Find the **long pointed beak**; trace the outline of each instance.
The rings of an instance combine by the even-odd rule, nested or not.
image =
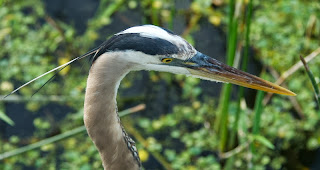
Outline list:
[[[280,94],[292,96],[297,95],[291,91],[284,88],[268,81],[262,79],[253,75],[237,69],[229,66],[217,60],[207,56],[199,52],[195,56],[191,58],[186,62],[188,69],[193,76],[198,77],[204,79],[223,82],[230,83],[242,86],[249,88],[260,90],[268,92]]]

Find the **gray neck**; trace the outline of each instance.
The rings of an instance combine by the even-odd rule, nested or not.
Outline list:
[[[123,62],[116,53],[105,53],[98,58],[91,67],[87,82],[87,86],[86,91],[84,107],[84,122],[90,137],[96,146],[100,154],[103,163],[104,169],[112,169],[110,170],[119,169],[124,170],[131,169],[129,170],[139,169],[140,165],[139,158],[132,139],[126,134],[120,123],[120,120],[117,113],[116,96],[118,87],[122,78],[129,72],[131,68],[128,63]]]

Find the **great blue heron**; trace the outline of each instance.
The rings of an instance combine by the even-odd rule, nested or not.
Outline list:
[[[224,64],[195,50],[195,48],[182,38],[170,31],[153,25],[146,25],[132,27],[116,34],[108,40],[95,49],[60,66],[28,82],[12,92],[11,94],[28,84],[49,73],[65,67],[78,60],[88,56],[92,56],[91,61],[92,63],[87,81],[84,108],[84,122],[90,137],[100,153],[104,169],[119,170],[136,169],[140,169],[141,165],[135,143],[127,134],[121,124],[117,111],[116,98],[117,90],[121,81],[129,71],[147,70],[151,70],[168,72],[176,74],[182,74],[212,81],[226,82],[235,84],[250,88],[281,94],[294,96],[294,93],[277,85],[237,69]]]

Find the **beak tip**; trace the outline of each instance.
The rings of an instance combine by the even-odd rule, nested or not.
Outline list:
[[[293,91],[288,90],[288,93],[285,95],[292,96],[296,96],[296,93],[292,92]]]
[[[280,86],[276,86],[278,87],[276,91],[273,91],[273,93],[276,93],[289,96],[296,96],[296,93],[293,92],[287,89]]]

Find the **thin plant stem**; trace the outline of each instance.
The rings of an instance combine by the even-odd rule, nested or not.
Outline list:
[[[250,42],[250,29],[252,16],[253,6],[253,0],[250,0],[248,5],[248,9],[246,15],[246,22],[245,41],[245,46],[242,60],[242,64],[241,68],[243,71],[247,71],[248,59],[249,50]],[[244,95],[244,87],[239,87],[239,91],[238,96],[236,113],[235,118],[235,122],[234,122],[230,137],[230,141],[228,147],[230,149],[232,148],[235,142],[235,139],[238,127],[238,123],[240,115],[241,108],[240,105],[242,99]]]
[[[227,152],[221,153],[219,154],[219,158],[223,159],[227,159],[232,157],[237,154],[243,151],[247,148],[248,148],[248,147],[250,143],[248,142],[245,143],[238,146],[232,150]]]
[[[86,131],[86,129],[84,125],[81,126],[76,128],[68,131],[64,133],[48,138],[42,140],[38,142],[25,146],[0,154],[0,160],[2,160],[11,157],[16,156],[23,153],[39,148],[42,146],[60,141],[60,140],[67,139],[67,138],[81,133]]]
[[[236,112],[235,116],[235,120],[230,134],[230,138],[228,146],[229,150],[230,149],[234,146],[236,138],[240,116],[241,106],[241,101],[244,95],[244,89],[243,87],[239,87],[239,91],[238,96]]]
[[[156,1],[152,0],[151,3],[151,16],[152,24],[154,25],[158,25],[159,27],[159,23],[160,24],[158,15],[159,11],[155,8],[153,7],[153,3]]]
[[[0,110],[0,120],[4,121],[5,122],[11,126],[14,126],[15,124],[15,122],[8,116]]]
[[[10,157],[16,156],[23,153],[39,148],[45,145],[57,142],[68,138],[76,135],[82,133],[86,132],[86,129],[84,125],[81,126],[76,128],[65,132],[61,134],[51,137],[47,138],[35,143],[25,146],[19,148],[0,154],[0,160],[3,160]],[[126,115],[140,111],[145,109],[145,105],[143,104],[141,104],[134,107],[127,109],[123,111],[119,112],[119,116],[122,117]]]
[[[235,2],[234,0],[230,0],[229,3],[228,23],[228,31],[227,38],[228,42],[227,51],[227,62],[229,59],[229,52],[230,46],[229,46],[231,38],[232,26],[231,26],[233,22],[234,10],[235,6]],[[226,89],[225,85],[223,85],[221,94],[220,99],[218,110],[217,121],[215,123],[215,129],[218,130],[220,126],[222,114],[222,107],[225,95],[224,94],[226,93]]]
[[[228,131],[227,127],[228,121],[228,115],[229,103],[231,96],[231,84],[226,84],[225,86],[224,84],[224,89],[225,89],[222,94],[224,95],[223,97],[222,104],[223,102],[222,107],[221,114],[219,134],[220,138],[220,141],[219,148],[222,153],[224,151],[227,139]]]
[[[302,62],[308,75],[313,87],[315,93],[315,97],[318,104],[318,107],[320,107],[320,93],[319,88],[313,75],[312,71],[310,70],[308,65],[302,56],[300,54],[300,59]]]
[[[260,131],[260,126],[262,110],[263,106],[262,101],[263,101],[264,93],[263,91],[258,91],[256,98],[254,110],[255,115],[254,116],[253,128],[252,131],[253,135],[258,135]],[[250,148],[251,148],[252,155],[254,155],[256,149],[255,148],[254,143],[252,143]]]
[[[219,111],[220,111],[218,119],[217,125],[219,128],[219,133],[220,141],[219,148],[221,152],[223,152],[225,148],[228,134],[227,123],[228,125],[228,117],[229,103],[231,96],[231,92],[232,88],[231,84],[224,84],[220,99]],[[234,0],[230,0],[229,13],[228,37],[227,61],[227,64],[231,66],[233,65],[234,58],[236,49],[237,39],[238,18],[238,14],[234,13],[235,7],[235,2]]]
[[[169,29],[173,30],[174,24],[174,19],[176,12],[175,5],[175,1],[170,2],[173,3],[173,4],[170,10],[170,17],[168,23],[168,25]]]

